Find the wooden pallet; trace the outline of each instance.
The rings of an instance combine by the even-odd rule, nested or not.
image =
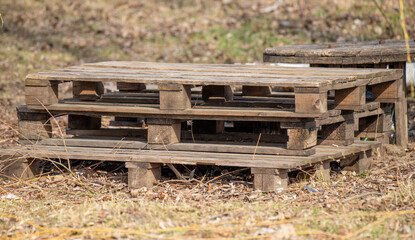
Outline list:
[[[125,118],[145,118],[148,126],[148,143],[163,143],[168,144],[181,141],[181,123],[190,119],[196,122],[209,120],[215,121],[214,132],[223,132],[224,121],[277,122],[288,137],[287,146],[288,150],[301,150],[316,146],[318,131],[321,127],[323,142],[330,144],[340,140],[346,145],[352,143],[353,135],[350,130],[351,120],[349,112],[378,109],[380,102],[392,102],[397,96],[399,79],[403,73],[398,70],[309,69],[278,68],[269,66],[186,64],[174,64],[131,62],[103,62],[28,75],[26,82],[26,103],[28,109],[46,112],[56,115],[65,114],[69,115],[69,124],[71,129],[84,128],[97,130],[100,116],[108,115]],[[73,99],[60,101],[57,93],[58,85],[66,80],[73,83]],[[102,82],[117,82],[121,92],[113,94],[102,94]],[[366,102],[366,86],[371,86],[373,90],[372,102]],[[294,92],[288,93],[274,91],[281,88],[292,88]],[[147,84],[158,84],[158,89],[144,89]],[[32,118],[21,119],[22,124],[33,123]],[[202,87],[200,91],[192,91],[192,87]],[[242,90],[240,94],[235,94],[236,87]]]
[[[325,64],[329,65],[333,64],[344,65],[349,65],[349,67],[358,67],[358,65],[365,64],[369,67],[376,67],[369,65],[385,63],[406,62],[407,60],[407,49],[404,40],[387,40],[385,41],[351,42],[343,43],[310,44],[278,47],[272,47],[264,50],[264,62],[299,63],[321,64]],[[415,61],[415,40],[410,40],[409,44],[412,61]]]
[[[405,40],[387,40],[364,42],[342,43],[313,44],[309,45],[301,45],[267,48],[264,52],[263,58],[264,62],[281,63],[309,63],[311,67],[338,68],[356,68],[397,69],[402,69],[404,74],[399,84],[399,89],[397,97],[393,102],[395,106],[396,142],[398,145],[406,147],[408,143],[407,114],[406,91],[406,79],[405,75],[406,69],[406,63],[409,55],[414,62],[415,58],[415,40],[411,39],[407,48]]]
[[[353,114],[341,115],[339,110],[328,111],[326,117],[321,118],[290,117],[286,114],[298,114],[293,112],[281,111],[269,111],[270,117],[264,117],[267,112],[259,110],[252,110],[246,109],[245,112],[238,110],[219,111],[218,108],[210,109],[193,109],[190,113],[174,118],[161,118],[157,116],[168,117],[167,113],[163,115],[159,113],[144,114],[143,107],[104,105],[89,104],[88,108],[84,108],[84,104],[61,104],[59,108],[50,105],[48,110],[36,110],[28,109],[24,106],[18,107],[20,139],[35,140],[51,138],[52,129],[50,124],[54,116],[68,115],[68,126],[67,133],[80,137],[88,138],[90,136],[103,136],[120,138],[125,137],[140,137],[149,144],[170,144],[185,141],[191,141],[204,142],[209,141],[246,142],[254,145],[259,141],[263,143],[273,143],[276,148],[285,148],[285,152],[280,154],[296,155],[313,154],[311,148],[318,143],[323,144],[349,145],[353,143],[354,133],[354,121]],[[146,128],[137,127],[132,129],[117,129],[101,128],[101,116],[110,115],[121,117],[140,117],[145,118]],[[225,127],[225,121],[232,121],[234,128]],[[156,108],[148,108],[152,111],[162,111]],[[193,120],[190,127],[186,120]],[[261,115],[258,122],[257,113]],[[67,129],[60,129],[61,133]],[[137,110],[135,114],[130,113]]]
[[[83,160],[108,161],[118,161],[125,162],[129,172],[129,188],[136,188],[145,186],[149,187],[161,177],[161,164],[209,165],[243,167],[249,167],[254,177],[254,188],[266,191],[275,191],[282,188],[286,188],[288,184],[288,172],[312,167],[316,169],[316,174],[324,180],[330,180],[330,161],[337,161],[351,169],[360,172],[366,170],[370,165],[374,154],[381,145],[376,142],[358,142],[348,146],[331,147],[327,146],[317,146],[315,154],[308,156],[279,156],[265,147],[259,147],[253,155],[246,146],[232,146],[236,149],[245,148],[246,154],[229,152],[230,148],[220,145],[210,144],[203,144],[205,151],[198,149],[197,155],[191,145],[182,143],[165,146],[148,146],[144,143],[133,141],[120,141],[96,139],[68,139],[64,140],[50,139],[32,144],[5,150],[0,150],[3,166],[22,175],[29,175],[36,170],[36,159]]]
[[[397,81],[402,76],[402,72],[397,70],[366,70],[334,69],[320,70],[306,68],[302,69],[282,68],[261,65],[257,66],[235,65],[166,64],[157,63],[123,62],[104,62],[27,75],[26,81],[26,103],[29,107],[36,106],[47,106],[59,104],[57,91],[59,83],[66,81],[74,82],[74,100],[98,100],[102,94],[102,82],[125,82],[131,84],[157,84],[159,91],[159,109],[180,112],[192,110],[191,97],[191,86],[203,86],[201,100],[214,102],[233,101],[233,87],[241,87],[245,96],[257,95],[262,96],[269,94],[269,88],[294,88],[295,113],[322,114],[327,113],[327,92],[333,90],[335,94],[336,109],[349,110],[366,103],[365,90],[366,86],[374,86],[374,102],[393,101],[397,98]]]
[[[25,146],[17,150],[17,154],[4,154],[25,159],[58,158],[111,161],[124,161],[129,169],[130,187],[148,186],[160,177],[160,164],[202,164],[225,166],[250,167],[255,177],[255,187],[264,190],[274,190],[287,185],[287,172],[314,166],[324,179],[328,178],[329,162],[341,159],[343,163],[357,167],[365,165],[375,149],[380,145],[376,142],[353,142],[362,130],[372,132],[375,124],[375,135],[384,130],[386,112],[383,105],[396,100],[399,89],[400,70],[284,68],[270,66],[144,63],[140,62],[103,62],[32,74],[26,77],[26,105],[18,108],[20,140]],[[68,115],[68,126],[58,131],[70,134],[72,138],[52,139],[52,122],[55,116]],[[73,97],[61,100],[58,91],[59,85],[69,81],[73,86]],[[106,93],[102,86],[106,82],[117,83],[118,92]],[[114,117],[111,127],[101,127],[102,119],[105,115]],[[366,90],[370,87],[373,95],[370,99],[366,97]]]

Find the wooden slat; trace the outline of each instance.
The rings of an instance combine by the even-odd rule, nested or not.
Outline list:
[[[68,68],[28,75],[26,81],[26,85],[30,85],[31,81],[46,80],[83,81],[101,81],[106,82],[110,81],[140,83],[149,83],[153,84],[164,83],[175,83],[191,85],[222,85],[292,87],[298,86],[307,87],[321,87],[345,83],[364,79],[383,78],[393,74],[402,74],[396,70],[370,70],[358,71],[355,69],[340,69],[328,72],[315,70],[308,68],[301,69],[279,68],[268,66],[258,66],[244,67],[239,71],[240,65],[230,65],[212,66],[208,65],[176,64],[148,63],[132,62],[133,63],[124,62],[117,64],[117,62],[110,62],[107,68],[95,67],[100,64]],[[125,69],[121,66],[130,64],[135,67]]]
[[[322,75],[320,74],[331,76],[331,75],[342,76],[348,76],[337,69],[324,69],[302,68],[278,67],[267,64],[247,65],[233,64],[235,65],[227,64],[198,64],[190,63],[192,64],[180,63],[159,63],[155,64],[151,62],[120,61],[107,61],[109,62],[90,63],[82,65],[84,66],[91,67],[108,68],[125,69],[132,70],[136,69],[143,70],[166,70],[170,71],[177,70],[175,71],[206,72],[231,73],[252,73],[287,75],[296,75],[302,76]],[[379,76],[378,74],[382,74],[377,70],[373,71],[373,69],[364,69],[364,71],[353,69],[349,70],[358,75],[376,74],[378,75],[370,75],[370,77]],[[77,69],[82,68],[82,66],[79,66]]]
[[[247,121],[251,120],[264,121],[282,120],[288,118],[293,118],[289,121],[295,121],[302,118],[323,118],[328,116],[328,112],[322,113],[297,113],[290,111],[282,111],[270,109],[250,108],[205,108],[201,107],[181,110],[162,110],[157,107],[151,107],[137,106],[133,104],[128,106],[124,105],[123,106],[111,104],[102,105],[90,104],[80,104],[60,103],[47,106],[47,109],[52,112],[59,113],[84,113],[82,114],[98,113],[104,115],[124,115],[142,117],[156,117],[183,119],[192,119],[233,120],[243,120]],[[28,106],[29,109],[38,110],[44,110],[43,106]]]
[[[389,40],[380,42],[378,41],[351,43],[336,43],[287,46],[264,49],[264,62],[276,62],[299,63],[324,64],[357,64],[380,63],[405,62],[407,59],[407,51],[404,40]],[[410,40],[409,42],[411,58],[415,60],[415,40]]]
[[[356,143],[344,148],[336,148],[336,151],[327,150],[319,146],[316,154],[307,157],[285,156],[256,155],[248,154],[214,153],[205,152],[193,153],[195,152],[177,151],[137,150],[109,149],[97,148],[67,147],[45,146],[35,145],[12,149],[0,150],[0,155],[5,156],[21,156],[35,158],[48,158],[71,159],[109,161],[138,162],[161,163],[184,164],[189,164],[193,165],[198,164],[225,166],[250,167],[254,168],[259,166],[266,168],[293,169],[310,166],[314,163],[332,159],[333,160],[349,154],[352,152],[358,153],[364,149],[368,150],[379,145],[375,142],[373,143]]]
[[[121,149],[161,150],[172,151],[184,151],[207,152],[230,153],[256,154],[263,155],[280,155],[303,156],[308,156],[315,153],[315,149],[297,150],[290,150],[286,149],[285,144],[265,144],[261,143],[258,147],[254,143],[250,144],[221,142],[194,143],[184,142],[167,145],[149,144],[145,141],[135,140],[134,141],[128,140],[95,139],[81,139],[77,138],[73,139],[56,139],[50,138],[37,142],[36,145],[53,146],[82,147],[102,148]],[[21,143],[28,144],[33,144],[29,142],[20,141]]]

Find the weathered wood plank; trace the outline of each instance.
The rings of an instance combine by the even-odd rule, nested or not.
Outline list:
[[[244,67],[245,71],[238,70],[239,66],[231,65],[223,66],[218,68],[207,65],[193,67],[184,63],[185,69],[180,69],[180,63],[176,70],[172,67],[163,68],[165,65],[158,63],[135,63],[148,67],[143,67],[139,70],[129,69],[124,70],[114,62],[113,70],[109,71],[107,68],[97,68],[89,71],[75,67],[59,70],[27,75],[27,81],[36,80],[94,81],[100,81],[107,82],[111,81],[137,83],[149,83],[153,84],[164,83],[177,83],[187,85],[224,85],[257,86],[293,87],[297,86],[308,87],[316,87],[360,81],[365,79],[370,81],[374,78],[383,78],[391,75],[403,73],[396,70],[369,70],[359,71],[347,69],[348,70],[336,70],[325,73],[326,70],[300,69],[279,68],[270,66],[260,66]],[[265,70],[268,73],[260,73]]]
[[[257,146],[255,143],[250,144],[244,143],[218,142],[215,141],[202,143],[184,142],[176,143],[167,145],[157,144],[148,144],[147,141],[133,140],[121,140],[123,141],[107,139],[81,139],[77,138],[71,139],[55,139],[51,138],[42,140],[36,143],[38,145],[53,146],[82,147],[101,148],[124,149],[158,150],[175,151],[184,151],[207,152],[230,153],[269,155],[280,155],[303,156],[309,156],[315,153],[315,149],[314,148],[302,150],[287,150],[285,144],[270,144],[262,143]],[[23,144],[32,144],[32,142],[24,141],[19,142]]]
[[[149,117],[154,116],[167,118],[186,119],[201,119],[224,120],[230,120],[253,121],[271,121],[286,120],[291,119],[288,121],[300,121],[301,118],[323,118],[328,116],[328,113],[298,113],[291,111],[285,111],[273,109],[232,108],[220,108],[196,107],[179,111],[175,110],[165,110],[154,107],[149,107],[139,106],[132,104],[128,105],[102,104],[87,103],[81,104],[72,104],[68,102],[48,106],[48,110],[52,112],[61,113],[73,114],[75,115],[93,113],[104,115],[116,115],[128,117]],[[43,106],[36,106],[32,105],[27,108],[35,110],[44,110]]]
[[[309,157],[256,155],[248,154],[215,153],[201,152],[196,155],[194,152],[176,151],[138,150],[109,149],[101,148],[62,147],[34,145],[5,150],[0,150],[0,155],[5,156],[24,156],[30,158],[58,158],[107,161],[137,162],[154,163],[193,164],[208,164],[222,166],[232,166],[256,168],[260,166],[264,168],[291,169],[302,167],[310,166],[315,163],[327,160],[333,160],[363,151],[367,151],[373,148],[379,147],[379,144],[375,142],[360,142],[347,146],[334,148],[327,146],[316,146],[317,153]]]
[[[33,177],[37,174],[39,173],[39,161],[34,159],[27,158],[21,157],[18,158],[14,157],[2,156],[0,153],[0,172],[6,176],[11,177],[9,178],[15,179],[22,180]]]
[[[393,40],[388,40],[381,43],[378,41],[351,43],[339,43],[317,44],[313,44],[289,46],[270,48],[265,49],[264,54],[264,62],[279,62],[300,63],[323,64],[356,64],[379,63],[406,62],[406,50],[405,41],[401,40],[397,41]],[[414,41],[409,41],[412,60],[415,60],[415,45]]]

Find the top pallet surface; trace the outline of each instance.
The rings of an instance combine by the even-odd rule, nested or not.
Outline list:
[[[48,81],[64,81],[119,82],[154,84],[212,85],[251,86],[292,87],[309,87],[326,88],[327,90],[344,88],[378,83],[395,80],[402,76],[402,71],[398,70],[363,69],[327,69],[278,67],[267,65],[194,64],[166,63],[134,62],[106,62],[94,63],[60,69],[28,75],[26,79],[26,86],[40,86],[44,84],[48,84]]]
[[[298,63],[323,64],[371,64],[382,63],[403,62],[407,62],[407,50],[405,41],[401,40],[388,40],[386,41],[376,41],[348,43],[338,43],[318,44],[298,45],[266,48],[264,52],[264,62],[275,62]],[[412,60],[413,62],[415,59],[415,40],[409,40],[409,47]]]

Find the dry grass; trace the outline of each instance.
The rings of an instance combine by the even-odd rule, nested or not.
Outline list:
[[[345,172],[332,173],[332,182],[322,182],[312,177],[291,179],[292,183],[288,189],[278,193],[259,193],[252,190],[250,175],[246,173],[231,174],[212,180],[226,172],[211,173],[200,172],[193,182],[174,181],[166,178],[153,188],[140,190],[130,194],[125,183],[125,168],[114,172],[92,166],[72,165],[71,171],[54,169],[50,174],[31,179],[16,179],[0,178],[0,238],[31,239],[160,238],[258,238],[262,239],[323,238],[333,239],[342,238],[411,239],[415,235],[414,190],[415,157],[413,147],[407,151],[389,146],[384,160],[375,162],[373,170],[363,176]],[[87,62],[105,60],[124,60],[225,63],[261,61],[262,50],[269,46],[342,40],[402,39],[397,1],[387,0],[383,1],[284,1],[275,11],[263,12],[276,1],[195,1],[181,0],[168,2],[160,1],[89,1],[64,1],[2,0],[0,7],[4,25],[0,32],[0,98],[0,148],[16,145],[17,140],[15,107],[23,102],[23,78],[28,73]],[[414,7],[405,9],[408,34],[413,37],[415,32]],[[413,0],[406,0],[405,4],[410,7],[415,4]],[[311,193],[305,186],[322,191]],[[67,161],[55,162],[61,168]]]

